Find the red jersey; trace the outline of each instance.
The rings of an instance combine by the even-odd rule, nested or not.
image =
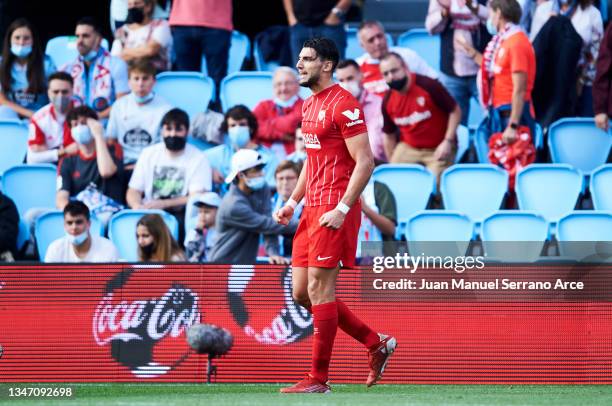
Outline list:
[[[384,123],[383,132],[393,135],[399,128],[400,140],[414,148],[436,148],[444,138],[447,128],[449,115],[455,108],[456,102],[438,81],[430,78],[412,73],[410,77],[410,87],[405,95],[395,90],[389,90],[384,98],[382,107]]]
[[[304,103],[302,111],[302,131],[304,138],[307,155],[307,165],[306,206],[334,205],[341,201],[356,163],[351,156],[345,143],[345,139],[367,132],[364,116],[359,102],[347,91],[336,84],[308,98]]]

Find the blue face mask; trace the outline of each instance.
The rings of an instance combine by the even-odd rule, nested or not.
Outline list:
[[[282,100],[276,97],[274,99],[274,103],[278,106],[282,108],[288,108],[294,105],[298,98],[298,97],[299,96],[295,95],[289,99],[285,101]]]
[[[93,50],[93,49],[85,55],[82,56],[82,57],[85,61],[90,62],[94,60],[97,56],[98,54],[98,50]]]
[[[264,176],[258,176],[260,177],[250,178],[245,178],[245,182],[249,189],[254,190],[260,190],[264,187],[266,183],[265,178]]]
[[[75,246],[78,246],[84,243],[88,237],[88,231],[84,231],[83,233],[77,235],[73,235],[66,233],[66,236],[69,242]]]
[[[493,36],[497,34],[498,33],[497,29],[493,23],[491,17],[489,17],[486,22],[486,27],[489,34]]]
[[[88,126],[83,124],[79,124],[71,129],[71,133],[73,138],[78,144],[85,145],[90,143],[93,139],[91,132]]]
[[[133,94],[136,103],[140,104],[144,104],[150,102],[154,97],[154,92],[150,92],[150,93],[144,96],[139,96],[134,93]]]
[[[16,57],[20,58],[24,58],[30,55],[30,54],[32,50],[32,45],[11,45],[11,51]]]
[[[228,129],[228,134],[230,143],[234,148],[239,149],[243,148],[249,143],[250,139],[250,130],[248,126],[236,126]]]

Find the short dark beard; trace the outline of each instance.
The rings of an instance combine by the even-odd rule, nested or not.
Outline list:
[[[301,87],[313,88],[312,87],[312,86],[318,83],[320,79],[320,75],[312,75],[307,81],[299,83]]]

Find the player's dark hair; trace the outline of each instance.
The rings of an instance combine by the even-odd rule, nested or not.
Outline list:
[[[98,115],[94,110],[87,106],[81,105],[70,110],[66,117],[66,121],[69,123],[72,121],[76,120],[81,117],[85,117],[90,118],[97,120],[98,119]]]
[[[173,108],[164,115],[161,122],[161,127],[174,125],[177,128],[184,126],[188,131],[189,127],[189,117],[187,113],[183,110],[178,108]]]
[[[306,40],[303,45],[303,48],[310,48],[314,49],[320,59],[324,61],[332,61],[332,70],[335,70],[340,58],[338,49],[333,41],[327,38],[323,37],[319,37]]]
[[[231,118],[236,121],[239,120],[246,119],[250,130],[251,140],[257,132],[258,128],[258,124],[257,119],[251,111],[244,105],[236,105],[228,110],[225,114],[224,119],[219,130],[223,133],[227,133],[229,128],[228,125],[228,119]]]
[[[74,217],[81,215],[85,216],[88,221],[90,220],[90,212],[87,206],[83,202],[76,200],[70,200],[63,210],[64,218],[68,214]]]
[[[83,17],[77,21],[76,26],[83,25],[87,25],[92,27],[95,32],[99,35],[103,35],[102,34],[101,28],[96,19],[90,16],[87,16]]]
[[[48,76],[47,83],[49,83],[54,80],[60,80],[68,82],[72,87],[74,83],[74,81],[71,75],[66,72],[61,71],[57,71]]]
[[[342,69],[351,66],[355,68],[358,72],[360,69],[360,68],[356,61],[352,59],[346,59],[340,61],[337,66],[336,69]]]

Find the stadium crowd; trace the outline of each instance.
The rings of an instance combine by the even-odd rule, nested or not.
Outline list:
[[[331,38],[343,56],[348,43],[343,22],[351,0],[283,0],[289,26],[281,46],[290,50],[290,61],[274,70],[270,100],[261,100],[252,110],[240,103],[220,112],[219,87],[227,72],[232,30],[232,2],[228,0],[173,0],[163,9],[153,0],[113,0],[110,8],[114,37],[108,50],[103,45],[102,31],[96,20],[84,16],[74,27],[78,57],[64,66],[57,66],[50,55],[46,55],[34,25],[19,17],[9,27],[4,38],[0,68],[0,120],[18,120],[29,128],[26,164],[52,163],[57,166],[56,207],[33,207],[22,218],[35,242],[37,219],[53,209],[63,211],[65,235],[37,254],[46,262],[113,262],[123,259],[112,241],[93,231],[94,220],[105,231],[112,216],[123,210],[155,210],[139,219],[135,228],[137,259],[146,262],[183,261],[251,264],[264,257],[271,263],[288,263],[296,221],[285,226],[274,223],[271,214],[289,200],[306,156],[305,136],[301,131],[302,105],[299,76],[293,67],[304,40],[318,35]],[[458,128],[469,125],[470,109],[482,109],[483,121],[469,130],[490,140],[490,157],[511,174],[532,162],[549,162],[550,158],[535,138],[562,117],[593,117],[596,126],[607,131],[612,107],[612,33],[604,28],[601,13],[591,0],[431,0],[424,24],[429,33],[440,37],[440,67],[431,67],[415,50],[390,44],[382,23],[363,20],[356,35],[365,53],[358,58],[341,60],[336,71],[336,81],[357,98],[365,114],[370,143],[376,164],[423,164],[439,181],[441,173],[456,162],[476,162],[473,147],[458,156]],[[201,71],[202,56],[217,91],[210,106],[202,106],[194,118],[155,92],[156,74],[167,71]],[[396,238],[399,202],[388,185],[372,180],[361,197],[362,217],[360,241],[390,241]],[[10,195],[0,193],[0,260],[18,257],[17,237],[20,217]],[[433,208],[445,207],[438,195],[429,205]],[[517,208],[515,200],[507,199],[506,208]],[[205,141],[206,149],[191,140]]]

